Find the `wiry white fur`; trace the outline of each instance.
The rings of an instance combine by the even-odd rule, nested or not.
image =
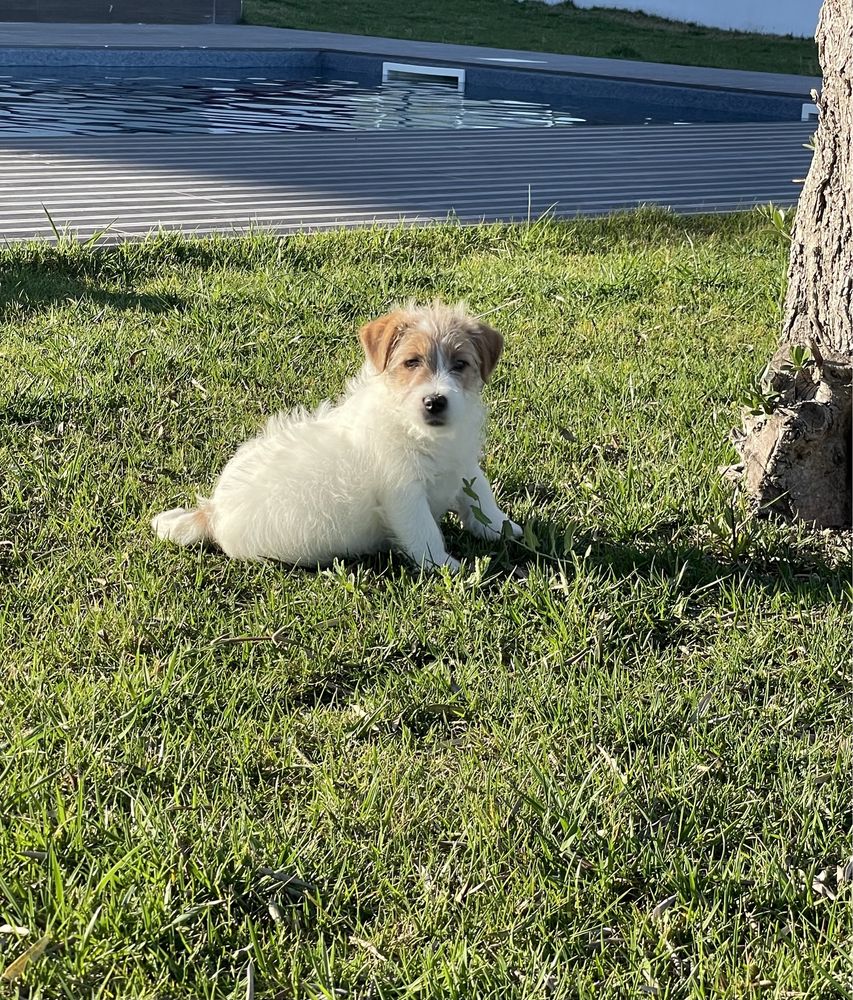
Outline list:
[[[325,403],[312,412],[297,410],[272,417],[261,434],[242,445],[222,471],[212,495],[195,510],[176,509],[159,514],[151,522],[158,536],[184,545],[213,540],[231,558],[248,560],[272,559],[308,567],[331,562],[336,557],[354,556],[389,548],[401,550],[417,565],[446,565],[455,570],[460,564],[447,553],[438,523],[448,510],[456,511],[466,528],[481,537],[497,537],[506,518],[497,506],[479,462],[484,413],[478,392],[464,391],[449,371],[439,368],[428,385],[421,384],[416,391],[403,392],[367,361],[336,404]],[[421,329],[438,338],[465,314],[460,307],[437,306],[408,310]],[[430,392],[441,392],[449,401],[446,425],[432,428],[423,419],[422,400]],[[463,479],[473,480],[479,503],[463,493]],[[492,523],[486,527],[472,512],[473,501]]]

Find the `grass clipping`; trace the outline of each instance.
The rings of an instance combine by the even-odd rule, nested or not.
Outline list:
[[[46,934],[31,945],[16,959],[6,968],[0,978],[3,982],[12,983],[19,979],[24,973],[28,965],[42,956],[50,943],[51,939],[50,934]]]

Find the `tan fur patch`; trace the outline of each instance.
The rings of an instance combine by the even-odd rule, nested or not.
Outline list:
[[[401,335],[394,347],[388,367],[388,375],[398,384],[409,387],[430,381],[438,371],[439,345],[435,338],[425,331],[414,327]]]
[[[428,381],[435,376],[442,365],[451,371],[466,391],[475,391],[489,378],[502,352],[504,338],[497,330],[465,315],[461,307],[436,309],[398,309],[362,327],[359,336],[365,352],[377,371],[385,373],[398,384],[409,387]],[[460,369],[454,371],[454,364],[459,361],[466,362]]]
[[[393,346],[388,366],[395,380],[410,385],[424,382],[438,374],[441,367],[452,372],[465,390],[476,390],[490,375],[500,353],[500,348],[491,334],[481,334],[479,326],[467,325],[437,336],[417,327],[411,328],[402,334]],[[460,361],[465,363],[460,371],[454,371],[454,366]],[[498,337],[497,331],[490,331]]]
[[[363,326],[359,332],[359,338],[366,355],[377,370],[381,373],[386,368],[392,353],[409,317],[404,310],[396,310]]]
[[[476,345],[480,361],[481,375],[483,382],[487,381],[495,367],[503,349],[503,337],[498,331],[486,324],[477,322],[471,331],[472,339]]]

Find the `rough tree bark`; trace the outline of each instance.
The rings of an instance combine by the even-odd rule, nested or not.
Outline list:
[[[853,77],[853,0],[824,0],[816,34],[823,77],[823,89],[815,98],[819,113],[813,160],[800,197],[792,232],[787,291],[779,348],[768,364],[762,384],[772,413],[744,412],[744,427],[731,435],[743,463],[735,468],[754,507],[825,527],[848,527],[851,522],[851,360],[853,356],[853,329],[851,325],[851,292],[853,288]],[[806,357],[795,348],[808,348]]]

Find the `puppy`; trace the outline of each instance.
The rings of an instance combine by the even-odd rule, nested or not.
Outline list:
[[[417,566],[459,568],[459,563],[448,553],[438,524],[447,511],[455,511],[465,528],[480,538],[498,538],[505,521],[516,538],[522,530],[499,509],[479,463],[484,415],[480,394],[502,351],[503,338],[497,331],[469,316],[462,304],[452,307],[435,302],[429,307],[403,307],[362,327],[359,337],[367,359],[337,404],[323,403],[313,413],[299,409],[272,417],[261,434],[243,444],[223,469],[210,499],[200,499],[197,509],[178,508],[158,514],[151,523],[158,536],[185,545],[207,541],[216,543],[229,557],[242,560],[272,559],[307,567],[390,548],[400,550]]]

